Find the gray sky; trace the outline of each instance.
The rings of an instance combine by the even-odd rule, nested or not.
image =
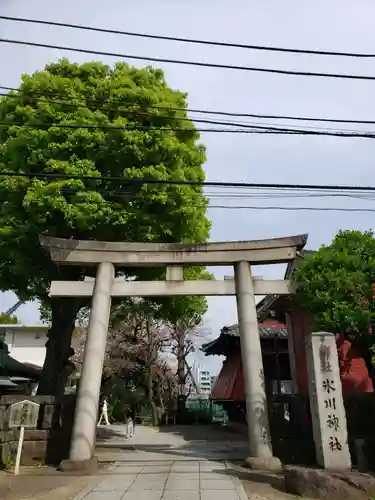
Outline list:
[[[0,0],[0,14],[10,15],[174,36],[229,41],[241,43],[339,51],[375,52],[375,3],[371,0],[317,0],[313,2],[266,0],[167,1],[141,0],[135,2],[127,0],[65,0],[61,2],[46,0]],[[375,82],[298,77],[161,64],[170,87],[188,92],[190,108],[213,109],[240,112],[363,119],[374,119],[375,103],[374,96]],[[337,184],[374,184],[372,172],[375,142],[368,139],[345,139],[321,137],[202,134],[202,141],[206,144],[208,160],[205,166],[208,180]],[[374,59],[364,60],[272,53],[182,44],[125,37],[52,27],[44,27],[0,21],[0,37],[148,56],[307,71],[336,72],[375,75]],[[223,241],[255,239],[309,233],[308,248],[315,248],[330,241],[339,229],[373,229],[373,213],[356,213],[229,210],[212,208],[208,212],[213,223],[211,239]],[[1,85],[18,86],[21,74],[43,69],[46,63],[64,57],[80,62],[97,58],[82,54],[3,44],[0,49]],[[205,326],[216,336],[223,325],[236,322],[235,300],[231,298],[211,298]],[[284,204],[316,206],[371,206],[358,200],[312,199],[307,201],[292,200]],[[25,323],[38,322],[37,306],[29,304],[21,308],[18,315]],[[283,268],[269,266],[254,272],[265,277],[282,277]],[[0,311],[14,303],[15,297],[8,293],[0,296]],[[218,372],[220,361],[204,358],[208,368]],[[242,201],[237,204],[276,204],[277,201]],[[232,273],[231,269],[214,270],[217,277]],[[214,199],[212,204],[229,204],[226,200]],[[101,58],[107,63],[114,64],[115,58]],[[141,67],[144,63],[132,62]]]

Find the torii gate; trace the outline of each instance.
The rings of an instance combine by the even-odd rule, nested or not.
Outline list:
[[[271,469],[280,468],[280,460],[273,456],[269,428],[261,347],[257,322],[255,295],[283,295],[293,293],[291,283],[286,280],[265,280],[252,277],[251,265],[286,263],[293,260],[306,243],[307,235],[254,241],[218,242],[201,244],[155,243],[132,243],[71,240],[41,236],[40,240],[42,247],[49,251],[53,261],[61,265],[97,266],[96,280],[78,281],[55,281],[51,282],[50,297],[93,297],[73,428],[69,459],[62,462],[61,467],[66,470],[94,468],[98,463],[94,455],[99,397],[111,304],[111,297],[198,295],[205,296],[236,295],[246,401],[250,458],[246,462],[255,468]],[[219,280],[183,281],[183,267],[188,265],[234,266],[234,279]],[[128,281],[115,279],[115,268],[163,267],[167,269],[165,281]]]

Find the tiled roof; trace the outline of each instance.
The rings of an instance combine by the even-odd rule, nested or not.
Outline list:
[[[239,338],[239,332],[238,325],[234,325],[222,328],[220,336],[210,342],[202,345],[201,350],[206,355],[226,355],[228,348],[232,343],[230,339]],[[288,338],[288,333],[286,325],[275,323],[258,323],[258,326],[261,339],[281,338],[286,339]]]
[[[288,338],[288,333],[286,325],[279,324],[275,323],[276,324],[266,323],[258,323],[260,338],[276,338],[274,337],[283,338]],[[235,337],[239,337],[239,333],[238,324],[227,327],[225,327],[221,330],[221,334],[225,335],[229,335]]]

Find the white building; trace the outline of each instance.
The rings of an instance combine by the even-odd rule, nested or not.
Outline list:
[[[200,372],[200,376],[199,385],[202,396],[207,397],[209,397],[211,393],[211,375],[209,371],[207,370],[201,370]]]
[[[9,349],[9,355],[18,361],[23,363],[27,363],[41,367],[43,366],[46,353],[46,349],[45,345],[48,339],[47,336],[49,326],[41,324],[37,325],[5,324],[0,324],[0,340],[3,340]]]
[[[207,370],[203,370],[200,365],[196,362],[194,362],[190,370],[195,382],[193,387],[191,383],[190,377],[188,377],[187,381],[188,391],[191,399],[200,398],[209,398],[211,393],[212,385],[212,378],[210,372]],[[198,391],[195,390],[195,384],[198,388]]]

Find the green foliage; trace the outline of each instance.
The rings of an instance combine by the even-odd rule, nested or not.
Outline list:
[[[111,421],[124,422],[125,418],[125,409],[128,407],[137,407],[143,404],[146,398],[144,389],[140,387],[134,387],[133,385],[126,382],[120,378],[115,377],[109,380],[104,387],[103,392],[108,397],[108,411]]]
[[[375,294],[375,238],[371,231],[364,232],[356,231],[340,231],[333,240],[331,245],[323,246],[315,253],[304,257],[297,267],[296,278],[298,285],[298,296],[302,305],[313,314],[316,322],[316,328],[335,333],[342,333],[357,335],[367,334],[370,327],[374,324],[375,314],[375,302],[373,298]]]
[[[156,313],[156,317],[161,316],[173,326],[177,326],[188,331],[192,329],[200,324],[204,315],[207,311],[208,307],[207,301],[205,297],[197,296],[186,297],[182,296],[176,296],[171,299],[169,298],[162,298],[157,301],[162,306],[159,312]],[[213,280],[215,277],[204,268],[200,267],[188,267],[184,269],[184,280]]]
[[[18,324],[20,323],[17,317],[3,313],[1,313],[0,316],[0,324]]]
[[[38,240],[39,234],[68,238],[120,241],[187,242],[203,242],[208,239],[210,224],[205,215],[207,203],[201,186],[132,185],[122,181],[102,180],[102,176],[203,181],[205,154],[203,146],[197,143],[199,136],[192,122],[175,120],[186,116],[186,95],[167,86],[162,71],[149,68],[139,70],[121,62],[112,67],[96,62],[79,65],[63,60],[46,66],[45,70],[24,77],[19,89],[0,101],[0,120],[14,125],[0,128],[0,172],[11,171],[17,173],[48,173],[92,176],[99,180],[82,180],[5,177],[0,180],[0,290],[14,290],[21,299],[38,298],[48,305],[47,293],[51,279],[79,279],[86,271],[81,268],[56,268],[41,249]],[[57,128],[55,123],[68,124],[162,127],[163,130],[115,130],[88,128]],[[148,106],[160,106],[179,110],[144,109]],[[181,131],[165,130],[176,127],[185,129]],[[135,270],[124,270],[133,275]],[[25,126],[13,124],[21,121]]]

